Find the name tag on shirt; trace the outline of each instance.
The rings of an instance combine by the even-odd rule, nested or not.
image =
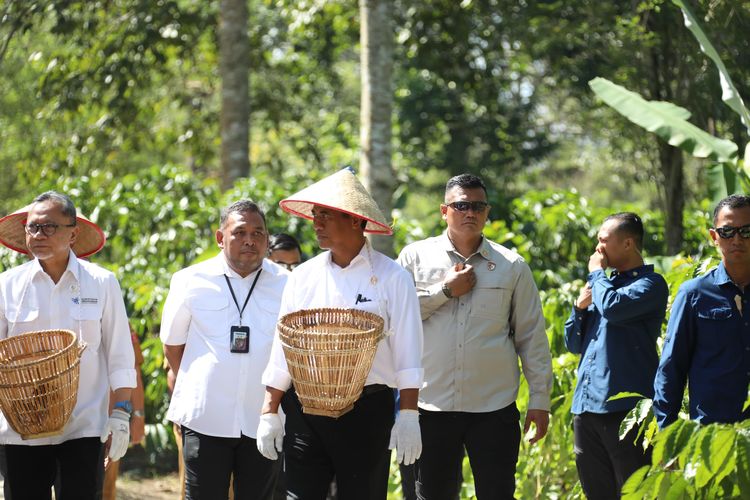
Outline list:
[[[239,326],[235,325],[230,327],[230,352],[235,353],[249,353],[249,342],[250,330],[248,326]]]

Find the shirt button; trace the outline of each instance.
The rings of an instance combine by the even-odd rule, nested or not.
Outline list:
[[[462,344],[458,344],[458,347],[461,348],[462,348]],[[747,348],[750,350],[750,347]]]

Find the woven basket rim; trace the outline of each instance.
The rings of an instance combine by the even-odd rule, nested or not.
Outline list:
[[[66,329],[50,329],[46,330],[40,330],[27,332],[0,340],[0,350],[4,345],[18,343],[31,336],[50,333],[63,333],[68,334],[72,337],[72,341],[60,350],[44,357],[33,360],[20,362],[11,366],[0,361],[0,371],[13,371],[42,363],[51,359],[57,357],[75,347],[77,336],[73,331]]]
[[[39,385],[48,383],[63,376],[72,370],[76,369],[80,363],[80,357],[76,357],[71,365],[53,375],[51,375],[42,379],[36,379],[32,381],[13,383],[12,384],[0,382],[0,389],[7,389],[35,385]]]
[[[289,321],[301,317],[311,317],[324,314],[347,314],[353,317],[358,317],[374,322],[374,327],[369,329],[360,331],[367,331],[378,328],[383,328],[384,321],[382,317],[374,313],[354,308],[313,308],[309,309],[303,309],[286,314],[279,318],[278,324],[284,327],[297,330],[307,330],[306,325],[297,325],[299,324],[288,325]]]

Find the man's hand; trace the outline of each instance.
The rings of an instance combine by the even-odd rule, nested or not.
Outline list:
[[[112,461],[116,461],[123,457],[128,449],[130,430],[130,415],[124,411],[116,408],[112,412],[104,428],[100,437],[102,443],[107,443],[110,436],[108,453],[107,454]]]
[[[533,409],[529,409],[526,414],[523,434],[525,435],[529,430],[532,422],[534,423],[536,430],[535,435],[528,441],[531,445],[543,438],[547,433],[549,422],[549,413],[545,410]]]
[[[402,463],[405,465],[411,465],[420,457],[422,449],[421,433],[419,423],[419,414],[418,410],[406,409],[401,409],[397,415],[393,426],[391,432],[389,448],[397,450],[397,463]]]
[[[261,415],[259,425],[257,431],[257,447],[260,453],[266,458],[270,460],[274,460],[278,459],[278,452],[283,451],[283,446],[284,428],[278,413],[265,413]]]
[[[449,269],[443,282],[450,289],[452,297],[458,297],[467,293],[470,292],[477,282],[476,276],[472,266],[463,263],[459,263]]]
[[[586,283],[585,287],[581,291],[575,303],[575,308],[582,310],[587,308],[592,302],[592,292],[590,284]]]
[[[589,272],[592,272],[596,270],[603,270],[607,269],[608,265],[608,260],[605,251],[598,249],[591,255],[589,260],[588,267]]]

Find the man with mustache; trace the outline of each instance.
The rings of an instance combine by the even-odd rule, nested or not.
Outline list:
[[[161,336],[169,366],[177,376],[167,417],[182,427],[183,453],[186,476],[186,498],[190,500],[227,498],[232,475],[234,499],[271,499],[280,463],[265,458],[258,452],[255,438],[264,391],[260,378],[269,356],[282,294],[288,275],[286,270],[264,259],[268,248],[268,236],[264,213],[255,202],[242,200],[222,209],[216,239],[220,252],[216,257],[174,273],[163,312]]]
[[[529,399],[523,432],[535,425],[534,443],[545,436],[548,427],[552,378],[551,361],[539,296],[529,267],[518,254],[484,237],[482,232],[490,211],[484,182],[473,174],[462,174],[448,180],[440,212],[448,227],[443,234],[413,243],[403,249],[397,261],[411,274],[417,289],[424,332],[425,387],[420,391],[419,408],[424,451],[416,466],[416,490],[419,500],[457,499],[461,484],[461,464],[465,449],[472,465],[477,499],[509,499],[514,497],[516,465],[521,436],[516,400],[519,388],[519,358],[529,385]]]

